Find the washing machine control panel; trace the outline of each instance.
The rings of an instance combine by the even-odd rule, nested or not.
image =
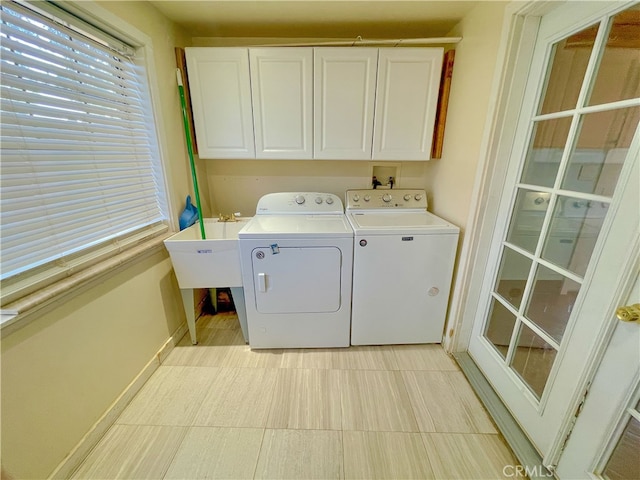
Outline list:
[[[346,210],[391,209],[427,209],[427,196],[425,190],[417,189],[359,189],[346,191]]]

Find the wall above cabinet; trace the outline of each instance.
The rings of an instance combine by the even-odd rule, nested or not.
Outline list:
[[[375,160],[429,160],[431,149],[444,48],[380,48],[294,47],[287,48],[194,47],[185,49],[200,158],[340,159]]]

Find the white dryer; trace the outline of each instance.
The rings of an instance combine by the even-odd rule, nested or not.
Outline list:
[[[354,250],[351,345],[411,344],[416,343],[441,343],[450,291],[459,231],[457,227],[428,212],[425,190],[374,190],[349,190],[346,195],[347,217],[354,230]]]
[[[255,215],[239,233],[239,246],[250,346],[257,348],[345,347],[350,345],[350,329],[353,241],[353,231],[344,213],[342,201],[333,194],[309,192],[296,193],[274,193],[263,196],[258,203]]]

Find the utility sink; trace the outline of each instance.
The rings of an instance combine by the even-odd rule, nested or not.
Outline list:
[[[240,217],[234,222],[222,222],[214,218],[204,218],[206,240],[201,240],[200,225],[196,224],[166,239],[164,243],[170,255],[179,285],[181,289],[235,287],[242,286],[239,251],[238,246],[238,233],[252,217]]]
[[[204,219],[205,240],[201,239],[200,225],[196,224],[166,239],[164,243],[169,252],[179,285],[191,340],[194,345],[197,343],[195,321],[193,288],[217,288],[230,287],[245,342],[249,342],[239,255],[238,233],[252,217],[241,217],[232,222],[222,222],[217,219]]]

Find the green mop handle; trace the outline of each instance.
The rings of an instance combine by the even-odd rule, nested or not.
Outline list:
[[[197,208],[199,213],[199,220],[201,236],[203,240],[206,239],[199,192],[192,145],[185,97],[181,71],[180,69],[176,69],[176,74],[178,83],[178,87],[181,101],[181,105],[185,134],[192,176]]]

